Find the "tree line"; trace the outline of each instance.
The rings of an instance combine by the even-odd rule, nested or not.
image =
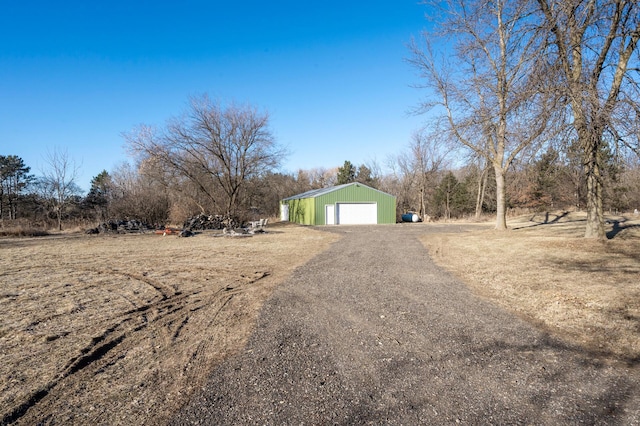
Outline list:
[[[135,164],[124,163],[110,171],[104,170],[92,178],[89,192],[83,195],[74,183],[49,172],[36,177],[18,156],[0,156],[0,211],[3,224],[11,224],[13,220],[25,220],[32,224],[61,227],[64,222],[100,223],[112,219],[122,220],[135,219],[156,225],[179,224],[195,214],[223,214],[230,210],[240,221],[279,216],[279,200],[299,193],[345,183],[358,182],[397,196],[397,217],[409,211],[417,213],[425,220],[444,220],[460,218],[479,219],[496,214],[498,197],[493,169],[480,159],[471,158],[464,164],[454,168],[450,163],[456,158],[438,150],[440,143],[422,134],[417,134],[398,154],[387,159],[386,171],[377,163],[355,165],[347,159],[342,166],[330,168],[301,169],[293,173],[283,173],[273,168],[244,180],[231,208],[226,201],[216,207],[211,196],[186,179],[175,181],[168,179],[165,167],[147,158]],[[517,212],[539,212],[564,209],[584,210],[587,204],[587,183],[577,149],[562,151],[550,148],[526,161],[517,161],[509,168],[506,192],[507,209]],[[603,195],[603,209],[612,213],[632,211],[640,206],[640,162],[636,156],[617,158],[610,153],[604,163],[603,182],[606,189]],[[221,185],[216,189],[213,183],[208,191],[221,197],[226,193]],[[67,192],[55,190],[58,181],[58,188],[71,188]]]

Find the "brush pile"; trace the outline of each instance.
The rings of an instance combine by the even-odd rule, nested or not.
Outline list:
[[[225,215],[210,215],[200,214],[186,220],[183,225],[183,229],[194,230],[221,230],[225,228],[230,229],[240,228],[242,224],[239,220],[233,218]]]
[[[155,229],[153,226],[138,220],[111,220],[101,223],[98,227],[87,229],[86,234],[94,234],[109,233],[114,234],[137,233],[143,233]]]

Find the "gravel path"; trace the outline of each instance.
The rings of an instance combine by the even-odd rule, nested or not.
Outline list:
[[[328,232],[339,232],[345,237],[295,272],[266,303],[245,351],[230,358],[211,375],[209,382],[173,420],[172,424],[341,424],[625,424],[640,424],[640,375],[637,368],[603,363],[578,349],[564,345],[515,316],[471,293],[464,285],[435,265],[417,239],[418,233],[458,230],[462,228],[399,225],[328,228]]]

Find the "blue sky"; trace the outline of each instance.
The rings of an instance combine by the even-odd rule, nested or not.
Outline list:
[[[189,96],[205,94],[225,102],[249,103],[271,114],[271,129],[279,142],[290,150],[281,171],[340,166],[346,159],[358,165],[375,159],[383,165],[388,157],[408,147],[411,135],[424,120],[407,112],[420,101],[422,94],[410,86],[418,82],[415,71],[403,60],[409,55],[406,44],[426,26],[425,7],[416,0],[295,2],[291,1],[254,1],[234,2],[200,1],[165,2],[161,1],[57,2],[24,0],[20,2],[3,2],[0,14],[0,155],[19,155],[37,176],[45,166],[46,151],[63,150],[80,165],[79,185],[86,191],[93,176],[128,160],[121,134],[140,124],[162,126],[166,120],[185,111]]]

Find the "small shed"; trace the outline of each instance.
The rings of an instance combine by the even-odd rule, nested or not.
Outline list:
[[[396,197],[357,182],[326,188],[313,190],[283,199],[280,204],[281,220],[308,225],[374,224],[387,224],[396,222]]]

